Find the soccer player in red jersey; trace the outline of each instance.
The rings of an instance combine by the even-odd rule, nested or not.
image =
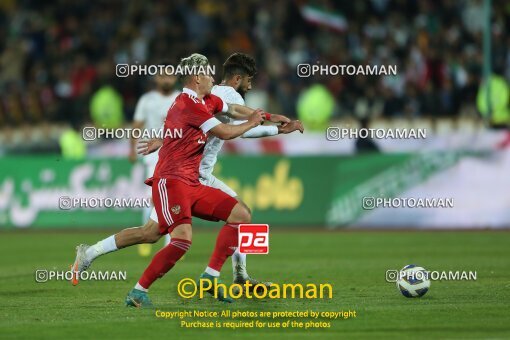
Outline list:
[[[166,178],[162,176],[176,176],[172,180],[185,181],[193,180],[193,187],[199,182],[194,182],[198,170],[195,163],[200,161],[207,134],[218,135],[223,139],[229,139],[239,135],[245,128],[240,129],[220,123],[211,115],[227,108],[220,98],[213,95],[204,95],[201,100],[198,94],[197,83],[184,89],[184,93],[179,96],[181,100],[179,105],[173,104],[168,114],[164,129],[171,129],[173,137],[166,140],[153,140],[145,143],[139,152],[145,155],[156,150],[166,143],[165,151],[160,150],[158,163],[154,176],[146,183],[152,183],[154,196],[155,190],[168,190],[163,186],[154,187],[154,178]],[[76,259],[72,267],[76,273],[86,270],[97,257],[139,243],[154,243],[163,235],[169,232],[168,226],[172,225],[172,221],[177,222],[172,214],[167,212],[169,208],[173,213],[182,217],[182,204],[175,204],[171,205],[166,201],[159,198],[160,207],[165,205],[165,214],[159,214],[155,208],[144,227],[129,228],[98,242],[92,246],[82,244],[78,246]],[[241,105],[229,104],[227,115],[235,119],[246,119],[254,110]],[[211,259],[212,263],[206,268],[206,272],[202,276],[217,277],[219,273],[217,262],[219,252],[215,251]],[[286,124],[290,121],[286,116],[265,113],[264,117],[272,122]],[[244,222],[250,222],[250,213],[248,209],[237,208],[235,212],[243,215]],[[192,210],[192,215],[213,220],[222,219],[208,214],[198,214]],[[196,64],[190,65],[190,57],[183,60],[183,66],[194,67],[199,71]],[[178,159],[191,157],[180,165],[173,162],[176,155]],[[185,104],[194,108],[199,105],[200,109],[193,114]],[[79,276],[75,275],[72,280],[73,284],[77,285]],[[158,173],[162,166],[167,168],[163,175]],[[184,77],[184,83],[194,80],[189,77]],[[200,60],[204,56],[194,55],[193,58]],[[178,193],[187,199],[189,195],[185,193]],[[132,293],[134,294],[144,290],[139,288]],[[209,114],[204,113],[204,103]],[[201,79],[200,86],[207,86]],[[251,124],[250,129],[259,124]],[[162,223],[166,223],[165,227],[160,227]],[[188,116],[181,115],[184,111]],[[205,69],[202,64],[202,74]],[[173,161],[168,161],[168,156]],[[207,59],[201,60],[206,63]],[[207,118],[205,122],[200,121]],[[189,139],[195,142],[190,143]]]
[[[211,74],[203,74],[209,62],[205,56],[194,54],[180,62],[183,69],[189,70],[191,74],[183,77],[184,92],[177,97],[168,112],[165,122],[165,130],[170,129],[182,133],[174,133],[172,137],[165,138],[159,153],[159,160],[153,177],[147,179],[146,184],[152,185],[152,196],[161,234],[170,233],[172,241],[156,254],[133,289],[129,292],[125,302],[129,306],[152,306],[147,293],[152,283],[169,271],[191,246],[192,236],[191,220],[194,216],[209,220],[222,220],[226,222],[218,234],[216,245],[208,266],[200,278],[213,280],[218,277],[225,260],[232,255],[238,245],[238,224],[250,221],[250,214],[247,208],[232,197],[220,190],[203,185],[199,181],[199,166],[208,133],[225,140],[235,138],[263,122],[265,115],[262,111],[256,111],[249,115],[245,123],[238,125],[222,124],[213,114],[219,112],[226,112],[229,106],[218,97],[210,94],[214,81]],[[223,301],[232,302],[221,290],[217,298]]]

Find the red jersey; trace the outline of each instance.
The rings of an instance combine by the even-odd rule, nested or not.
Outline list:
[[[159,159],[153,177],[157,178],[177,179],[189,185],[199,185],[199,166],[207,138],[207,132],[222,122],[213,116],[219,112],[226,112],[228,107],[221,98],[211,94],[204,97],[203,100],[198,99],[196,92],[185,87],[182,93],[178,96],[168,111],[164,126],[165,131],[169,129],[174,132],[170,137],[167,133],[164,139],[163,145],[159,151]],[[151,177],[145,183],[151,186],[153,178]],[[177,131],[182,132],[181,134],[175,132]]]

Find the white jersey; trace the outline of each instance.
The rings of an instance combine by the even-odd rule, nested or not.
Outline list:
[[[161,128],[164,123],[168,110],[175,100],[175,98],[181,93],[178,91],[174,91],[169,95],[166,96],[157,91],[153,90],[142,95],[137,103],[134,116],[134,121],[144,122],[143,129],[150,130],[152,129],[157,130]],[[150,166],[154,167],[158,160],[158,152],[151,153],[143,158],[144,163]]]
[[[210,176],[217,161],[217,157],[225,141],[215,136],[210,135],[207,140],[199,169],[201,177],[206,178]],[[221,98],[226,104],[232,104],[245,105],[245,101],[242,97],[233,87],[224,85],[215,85],[212,89],[211,93]],[[235,122],[234,120],[224,114],[216,117],[222,122],[226,124]]]

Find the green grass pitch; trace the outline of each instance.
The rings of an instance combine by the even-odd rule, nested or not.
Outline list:
[[[193,310],[221,311],[225,309],[259,311],[328,311],[355,310],[358,317],[333,321],[329,329],[215,329],[211,330],[182,328],[179,320],[156,318],[154,310],[128,309],[123,303],[126,293],[131,289],[150,260],[139,256],[135,247],[104,256],[93,263],[92,270],[127,270],[127,281],[86,281],[75,287],[64,281],[36,283],[33,276],[36,269],[51,269],[66,270],[74,258],[74,247],[80,243],[92,243],[107,236],[108,232],[18,232],[0,233],[1,288],[0,293],[0,338],[74,338],[173,338],[227,339],[231,336],[237,338],[314,338],[318,339],[411,337],[416,338],[510,338],[510,231],[444,232],[377,231],[342,232],[274,231],[270,239],[270,254],[248,256],[248,269],[255,277],[281,283],[330,283],[334,286],[333,299],[315,300],[255,300],[241,299],[230,305],[224,305],[211,298],[186,300],[177,296],[176,287],[178,280],[185,277],[195,278],[203,271],[213,247],[216,232],[199,230],[195,233],[192,247],[184,259],[171,272],[153,285],[150,295],[157,308],[164,311]],[[431,289],[423,298],[407,299],[398,292],[394,284],[385,282],[385,272],[411,263],[418,264],[429,270],[464,270],[477,271],[477,281],[432,281]],[[231,281],[231,263],[229,259],[223,270],[223,281]]]

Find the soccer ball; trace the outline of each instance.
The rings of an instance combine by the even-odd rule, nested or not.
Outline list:
[[[399,273],[396,283],[396,285],[399,290],[404,296],[409,298],[418,297],[425,295],[429,288],[430,284],[429,273],[422,267],[415,265],[411,264],[404,267]]]

